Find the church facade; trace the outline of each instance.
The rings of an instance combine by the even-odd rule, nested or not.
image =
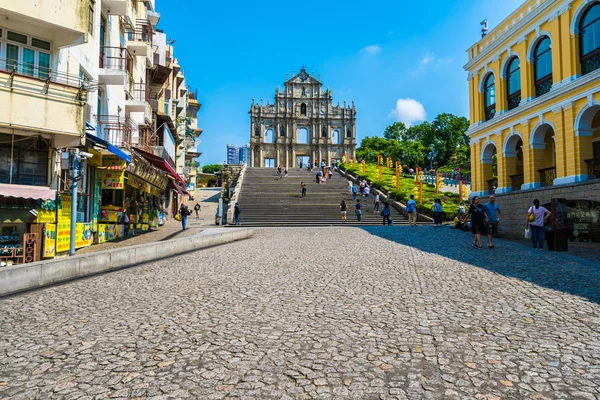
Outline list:
[[[333,106],[330,89],[324,90],[320,78],[315,80],[314,73],[309,77],[304,66],[296,76],[292,71],[292,77],[284,83],[284,89],[277,88],[273,105],[268,100],[265,106],[262,101],[256,104],[253,98],[250,112],[250,167],[286,167],[290,168],[305,165],[308,160],[324,161],[328,166],[334,161],[341,160],[343,155],[354,158],[356,145],[356,109],[353,102],[348,106],[344,100],[343,105]]]

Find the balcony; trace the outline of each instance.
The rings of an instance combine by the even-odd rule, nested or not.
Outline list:
[[[552,186],[556,177],[556,167],[554,166],[552,167],[540,169],[538,171],[540,178],[540,183],[541,187],[545,187]]]
[[[132,97],[126,100],[125,105],[125,109],[129,112],[146,112],[149,106],[150,96],[150,87],[142,82],[140,83],[135,83],[133,86]],[[150,112],[151,115],[151,109]]]
[[[589,159],[585,160],[586,166],[587,164],[588,179],[600,179],[600,157],[596,157],[598,158]]]
[[[25,1],[7,0],[1,0],[0,5],[2,13],[4,27],[22,31],[24,27],[33,26],[44,32],[48,39],[52,41],[55,48],[61,48],[86,43],[89,26],[88,8],[89,0],[29,0]]]
[[[107,85],[120,85],[128,87],[129,82],[132,78],[133,74],[134,61],[132,56],[126,48],[105,46],[100,48],[99,61],[99,81]]]
[[[31,63],[21,63],[16,60],[0,58],[0,92],[0,121],[13,129],[29,130],[53,134],[62,146],[78,145],[84,131],[84,100],[91,83],[83,80],[79,76],[51,70],[50,67],[36,66]]]
[[[102,0],[102,8],[106,13],[107,15],[111,15],[120,16],[124,18],[126,25],[132,25],[136,18],[137,4],[137,0]]]
[[[134,30],[129,32],[128,31],[127,49],[135,56],[153,57],[151,49],[153,33],[153,28],[147,20],[140,20],[138,19]]]
[[[153,146],[153,153],[164,159],[175,171],[176,167],[175,163],[172,158],[167,151],[164,146]]]
[[[511,188],[513,191],[520,190],[521,190],[522,186],[524,183],[524,174],[514,174],[516,175],[511,175],[509,176],[511,184]]]
[[[132,140],[133,138],[133,133],[138,131],[137,125],[131,118],[118,115],[96,115],[96,119],[99,127],[99,137],[105,140],[116,147],[127,148],[134,144]]]

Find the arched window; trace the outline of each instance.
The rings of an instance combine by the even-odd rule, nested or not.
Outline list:
[[[306,91],[304,87],[302,87],[302,91],[301,93],[302,97],[305,97],[306,95]]]
[[[352,138],[352,131],[353,130],[349,129],[347,131],[347,138]]]
[[[489,74],[486,78],[484,84],[484,104],[485,120],[487,121],[494,117],[496,110],[496,102],[495,83],[495,79],[493,74]]]
[[[282,125],[280,128],[280,136],[283,137],[285,136],[285,129]]]
[[[548,37],[545,37],[539,41],[535,48],[534,55],[534,81],[536,98],[549,92],[552,86],[552,61],[551,42]]]
[[[301,106],[301,115],[302,115],[306,116],[307,114],[307,108],[305,103],[302,103]]]
[[[511,61],[509,61],[507,68],[507,90],[508,110],[511,110],[519,106],[521,99],[521,88],[520,65],[520,61],[518,57],[513,57]]]
[[[580,32],[580,56],[582,75],[586,74],[600,68],[600,4],[596,3],[587,10],[586,11],[581,21]]]
[[[324,128],[322,130],[322,137],[325,138],[327,137],[327,130],[328,129]]]

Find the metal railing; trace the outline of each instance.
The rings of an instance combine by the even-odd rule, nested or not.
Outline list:
[[[152,93],[150,86],[145,83],[141,82],[139,83],[134,83],[133,87],[132,96],[132,100],[140,102],[148,101],[149,102],[151,98],[151,91]]]
[[[120,147],[128,147],[132,145],[132,136],[134,131],[137,131],[137,124],[130,117],[126,117],[119,115],[96,115],[96,119],[99,127],[100,137],[113,145]]]
[[[170,155],[169,155],[164,146],[153,146],[154,153],[165,160],[173,169],[177,169],[175,163]]]
[[[521,190],[521,188],[524,183],[524,174],[520,174],[510,175],[509,178],[510,178],[511,186],[512,190],[516,191],[517,190]]]
[[[68,86],[87,89],[91,86],[92,82],[79,75],[71,74],[65,72],[52,70],[49,66],[44,66],[36,65],[32,62],[20,62],[17,60],[9,58],[0,58],[0,71],[11,75],[8,82],[10,87],[12,87],[15,76],[21,76],[35,79],[46,83],[45,92],[48,93],[48,84],[53,83]]]
[[[134,31],[127,32],[128,40],[132,41],[149,43],[151,45],[153,36],[152,27],[149,21],[147,20],[138,19]]]
[[[554,166],[552,167],[540,169],[538,171],[540,175],[540,183],[541,187],[543,187],[552,186],[555,178],[556,178],[556,167]]]
[[[588,178],[589,179],[600,179],[600,157],[596,157],[596,158],[584,160],[587,166]]]
[[[133,75],[134,60],[132,56],[126,48],[118,47],[103,46],[100,47],[99,62],[99,67],[102,68],[119,70],[126,71]]]

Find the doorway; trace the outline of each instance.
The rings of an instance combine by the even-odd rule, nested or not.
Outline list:
[[[274,168],[275,166],[275,159],[273,158],[265,158],[264,161],[264,167],[267,168]]]
[[[299,168],[305,168],[310,159],[310,157],[306,155],[299,155],[301,156],[297,156],[296,165]]]

